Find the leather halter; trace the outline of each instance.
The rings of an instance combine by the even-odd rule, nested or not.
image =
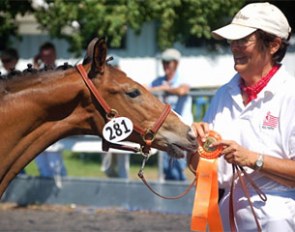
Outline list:
[[[133,147],[125,146],[124,145],[111,143],[103,139],[103,150],[106,151],[110,148],[132,151],[137,152],[142,151],[144,155],[148,155],[151,149],[152,143],[154,139],[156,134],[164,122],[171,110],[171,106],[166,104],[159,118],[154,124],[152,128],[143,129],[135,124],[133,129],[142,137],[144,144],[139,150]],[[83,79],[86,85],[95,98],[101,106],[105,112],[105,118],[108,120],[119,116],[118,111],[110,107],[97,90],[92,81],[88,77],[88,75],[84,68],[82,64],[78,64],[76,67]]]
[[[156,192],[147,182],[143,174],[143,170],[146,162],[149,157],[149,155],[153,141],[157,132],[160,128],[164,122],[171,110],[171,105],[166,104],[159,118],[154,124],[152,128],[143,129],[135,124],[134,127],[134,131],[138,133],[142,137],[144,144],[139,149],[134,147],[127,146],[120,144],[111,143],[103,139],[103,147],[102,147],[104,151],[108,151],[109,148],[113,148],[123,150],[131,151],[136,153],[140,152],[144,157],[138,176],[139,176],[148,189],[158,196],[165,199],[177,199],[182,197],[187,194],[194,185],[197,179],[194,179],[190,185],[186,189],[184,192],[176,196],[164,196]],[[81,75],[86,85],[90,91],[94,96],[105,112],[105,117],[108,121],[115,117],[119,116],[117,110],[111,108],[103,98],[96,88],[93,83],[88,77],[88,75],[84,68],[82,64],[78,64],[76,67],[78,71]],[[191,167],[189,167],[192,172],[194,172]]]
[[[232,164],[233,174],[232,181],[230,189],[229,210],[230,226],[232,232],[236,232],[237,231],[234,213],[235,215],[234,206],[234,195],[235,177],[235,173],[237,173],[241,184],[242,189],[246,197],[251,209],[257,228],[257,231],[260,232],[262,231],[262,229],[257,216],[254,209],[253,203],[251,202],[250,195],[249,191],[247,187],[247,184],[244,179],[245,178],[250,184],[256,192],[260,198],[261,200],[265,202],[267,200],[267,196],[263,193],[244,169],[244,168],[238,165],[234,164]]]

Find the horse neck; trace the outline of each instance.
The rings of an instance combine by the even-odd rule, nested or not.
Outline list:
[[[86,87],[81,77],[74,71],[69,70],[65,72],[52,72],[47,75],[43,74],[32,82],[32,84],[25,83],[25,88],[5,95],[1,98],[0,116],[1,120],[0,125],[0,138],[4,141],[0,146],[0,162],[3,167],[0,171],[0,182],[4,177],[12,167],[16,173],[49,145],[58,140],[69,135],[80,134],[93,134],[97,133],[96,126],[102,127],[102,120],[94,121],[101,118],[91,102],[89,91]],[[13,84],[9,87],[13,90]]]

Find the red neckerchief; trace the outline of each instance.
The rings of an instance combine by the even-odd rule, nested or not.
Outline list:
[[[240,87],[243,92],[246,93],[246,94],[248,98],[246,104],[247,104],[252,101],[252,100],[257,98],[258,93],[267,85],[270,80],[274,75],[280,67],[280,66],[281,65],[277,64],[275,65],[274,65],[267,75],[261,78],[258,82],[251,86],[245,86],[245,83],[243,79],[241,79]]]

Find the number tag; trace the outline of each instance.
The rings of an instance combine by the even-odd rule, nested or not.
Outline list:
[[[104,127],[103,130],[103,138],[110,142],[119,142],[125,139],[132,133],[133,129],[133,125],[132,121],[128,118],[124,117],[119,117],[111,119]]]

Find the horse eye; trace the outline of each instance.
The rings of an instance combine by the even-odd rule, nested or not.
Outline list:
[[[129,97],[134,98],[140,95],[141,94],[139,90],[137,89],[135,89],[131,91],[126,93]]]

